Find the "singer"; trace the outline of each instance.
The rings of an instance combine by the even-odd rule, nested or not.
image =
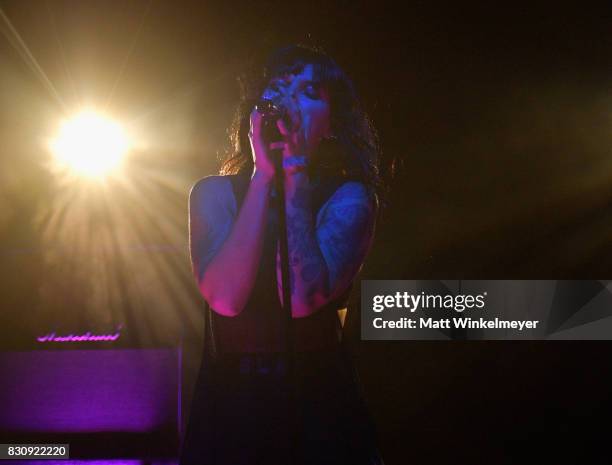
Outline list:
[[[231,131],[231,148],[218,175],[204,177],[191,189],[189,207],[190,247],[194,276],[206,304],[204,352],[180,460],[181,465],[357,465],[383,464],[377,445],[375,429],[361,393],[359,381],[342,339],[342,319],[353,283],[371,247],[378,213],[381,184],[378,166],[378,147],[375,131],[359,103],[350,79],[328,55],[314,49],[294,45],[273,53],[259,78],[242,81],[243,98]],[[289,282],[283,287],[280,219],[286,218]],[[291,300],[285,305],[284,292]]]

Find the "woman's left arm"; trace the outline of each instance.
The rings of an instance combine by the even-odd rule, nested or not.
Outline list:
[[[329,302],[337,298],[346,290],[361,268],[372,243],[377,205],[363,184],[358,182],[346,182],[333,194],[326,206],[319,224],[314,224],[313,207],[310,200],[310,181],[305,171],[285,175],[286,205],[290,270],[292,314],[294,318],[305,317],[312,314]],[[279,296],[282,302],[280,256],[277,252],[277,276],[279,284]]]

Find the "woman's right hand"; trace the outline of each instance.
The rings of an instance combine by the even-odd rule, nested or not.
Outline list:
[[[270,151],[274,148],[274,144],[270,144],[270,146],[266,146],[263,135],[264,116],[255,108],[250,115],[250,128],[248,136],[250,141],[254,165],[254,174],[256,173],[266,179],[271,180],[274,178],[275,168]]]

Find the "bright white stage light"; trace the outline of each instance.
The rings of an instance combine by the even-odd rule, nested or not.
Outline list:
[[[92,178],[103,177],[118,168],[129,147],[128,140],[122,128],[115,122],[90,110],[79,114],[73,118],[63,123],[56,139],[52,141],[51,148],[57,162],[61,167],[69,170],[79,175]]]

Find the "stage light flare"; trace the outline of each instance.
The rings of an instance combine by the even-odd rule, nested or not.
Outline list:
[[[51,142],[51,148],[55,161],[59,167],[70,171],[78,175],[91,178],[103,177],[117,169],[120,165],[129,148],[129,141],[124,131],[118,123],[104,116],[93,111],[85,111],[70,119],[63,122],[60,128],[58,136]]]

